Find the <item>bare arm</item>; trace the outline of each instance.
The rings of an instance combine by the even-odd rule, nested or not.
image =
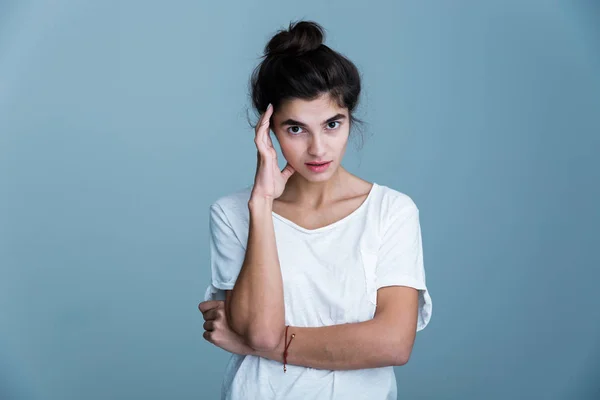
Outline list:
[[[289,178],[295,171],[289,163],[280,172],[277,160],[277,153],[269,136],[271,119],[275,109],[270,103],[255,128],[255,142],[257,150],[257,165],[254,183],[248,205],[250,215],[248,241],[244,260],[231,294],[226,299],[226,309],[230,328],[244,338],[245,342],[255,349],[274,349],[282,336],[285,322],[282,277],[277,250],[272,216],[273,200],[281,196]]]
[[[268,198],[251,198],[248,204],[250,216],[248,241],[245,258],[233,289],[228,295],[225,303],[229,325],[233,331],[239,334],[253,348],[259,350],[272,350],[279,342],[285,329],[283,286],[272,218],[272,200]]]
[[[362,322],[319,327],[301,327],[289,326],[287,340],[289,344],[286,364],[297,365],[313,368],[335,370],[348,370],[403,365],[407,363],[411,354],[416,334],[418,302],[418,291],[410,287],[392,286],[378,289],[377,311],[373,319]],[[283,363],[283,353],[285,349],[284,335],[275,349],[267,351],[257,351],[252,354]],[[290,340],[291,334],[295,334],[294,338]]]

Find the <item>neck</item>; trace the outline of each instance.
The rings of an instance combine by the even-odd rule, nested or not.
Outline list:
[[[287,182],[283,193],[279,200],[285,202],[293,203],[308,208],[318,208],[322,205],[327,204],[340,197],[344,190],[344,187],[350,174],[340,165],[329,179],[325,181],[309,181],[297,172],[292,175]]]

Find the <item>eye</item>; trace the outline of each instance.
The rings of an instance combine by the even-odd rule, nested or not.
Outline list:
[[[292,127],[288,128],[288,133],[291,133],[292,135],[296,135],[300,133],[301,132],[290,132],[290,129],[294,129],[294,128],[298,129],[302,129],[301,127],[297,126],[290,126]]]
[[[293,135],[297,135],[301,133],[302,132],[302,128],[298,126],[290,126],[287,131],[291,134]],[[334,130],[338,128],[341,124],[341,122],[339,121],[332,121],[327,124],[328,126],[332,126],[329,124],[338,124],[338,125],[334,127],[330,127],[329,130]],[[294,130],[295,131],[290,131],[290,130]],[[299,129],[300,131],[297,130]]]
[[[340,124],[341,126],[341,122],[339,121],[331,121],[333,122],[329,122],[328,125],[330,124]],[[338,127],[340,126],[338,125],[337,127],[331,128],[332,130],[337,128]]]

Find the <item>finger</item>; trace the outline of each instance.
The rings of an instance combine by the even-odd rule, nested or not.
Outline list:
[[[203,332],[203,338],[210,342],[212,341],[212,331],[207,331]]]
[[[260,135],[258,135],[255,139],[254,141],[257,148],[257,166],[266,159],[266,155],[268,150],[264,143],[264,141],[260,139]]]
[[[269,147],[273,147],[274,149],[273,143],[271,138],[270,133],[267,133],[266,138],[267,136],[267,144]]]
[[[270,119],[273,113],[273,107],[270,103],[265,113],[263,123],[262,121],[261,131],[259,134],[260,138],[267,147],[269,146]]]
[[[269,105],[259,120],[259,122],[256,126],[256,128],[255,133],[258,137],[260,133],[265,126],[268,126],[272,112],[272,108],[273,108],[271,104],[269,104]]]
[[[206,311],[217,307],[222,300],[208,300],[210,301],[206,301],[199,303],[198,307],[202,313],[206,312]]]
[[[270,118],[273,113],[273,107],[270,103],[265,112],[257,125],[255,139],[254,139],[258,152],[257,165],[258,165],[269,157],[269,140],[270,142],[269,133],[269,122]]]
[[[254,141],[259,152],[259,155],[264,155],[267,150],[267,146],[264,139],[264,135],[262,131],[264,129],[261,127],[257,127],[257,132],[255,136]]]
[[[289,179],[289,178],[295,171],[295,170],[288,162],[284,168],[281,172],[285,180]]]
[[[203,316],[204,320],[208,321],[209,320],[216,320],[218,317],[219,313],[219,309],[217,308],[213,308],[203,313]]]
[[[214,321],[210,320],[212,321],[208,321],[204,322],[203,327],[204,330],[209,331],[214,331],[215,327],[215,325]]]

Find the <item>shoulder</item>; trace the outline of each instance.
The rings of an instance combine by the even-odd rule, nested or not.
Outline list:
[[[251,193],[252,186],[250,185],[239,189],[231,193],[219,197],[210,204],[210,210],[211,216],[215,214],[223,218],[226,218],[231,225],[243,224],[249,219],[248,203]]]
[[[211,207],[216,206],[220,207],[224,210],[228,210],[234,208],[239,208],[240,206],[247,207],[247,204],[250,197],[252,186],[250,185],[239,189],[231,193],[219,197],[211,203]]]
[[[406,193],[388,186],[379,184],[378,187],[378,199],[377,203],[380,207],[380,212],[384,221],[392,219],[400,216],[420,212],[415,202],[411,196]]]

